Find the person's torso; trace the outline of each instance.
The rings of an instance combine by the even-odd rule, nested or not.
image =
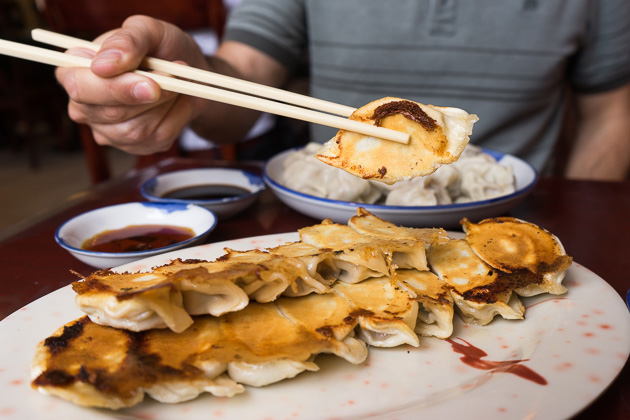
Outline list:
[[[458,107],[479,116],[471,141],[484,146],[528,157],[540,167],[546,160],[559,128],[569,61],[586,37],[589,2],[580,0],[551,1],[533,0],[402,0],[387,2],[380,0],[305,0],[311,71],[311,95],[352,106],[359,106],[384,96],[396,96],[434,105]],[[312,132],[314,141],[326,141],[336,130],[314,125]]]

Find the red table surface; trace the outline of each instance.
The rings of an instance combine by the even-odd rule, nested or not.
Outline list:
[[[630,286],[628,271],[625,266],[630,235],[630,182],[602,182],[569,180],[558,178],[541,178],[527,199],[511,211],[509,215],[540,225],[557,235],[574,260],[603,278],[624,298]],[[75,280],[70,270],[86,275],[96,270],[77,260],[55,243],[54,232],[67,219],[89,210],[109,205],[133,201],[145,201],[138,191],[141,183],[158,173],[187,168],[209,166],[237,166],[260,173],[262,166],[253,162],[234,165],[221,162],[174,158],[166,160],[155,166],[132,172],[124,176],[99,185],[78,196],[54,212],[43,217],[24,229],[0,242],[0,256],[2,263],[2,273],[0,277],[0,320],[21,307]],[[266,190],[255,205],[233,218],[220,222],[206,242],[218,242],[238,238],[294,231],[320,221],[296,212],[278,201],[270,190]],[[630,363],[627,362],[617,379],[598,399],[575,418],[580,419],[630,419]]]

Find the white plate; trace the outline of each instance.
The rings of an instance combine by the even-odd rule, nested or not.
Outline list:
[[[82,315],[74,306],[72,289],[65,287],[30,304],[0,322],[0,416],[4,419],[62,419],[66,420],[119,419],[359,419],[368,417],[376,419],[458,418],[463,416],[468,420],[493,418],[566,419],[577,413],[598,397],[620,372],[630,352],[630,315],[622,299],[606,282],[582,266],[574,263],[564,280],[570,291],[566,295],[557,297],[547,295],[525,299],[527,319],[522,321],[497,320],[485,327],[467,326],[457,320],[453,337],[454,344],[467,346],[466,342],[488,354],[478,364],[516,360],[524,360],[521,365],[544,378],[545,386],[536,382],[513,374],[469,367],[448,341],[424,337],[419,348],[407,346],[391,349],[371,349],[366,363],[357,367],[331,355],[318,356],[321,371],[304,373],[295,378],[259,389],[248,387],[246,392],[233,398],[217,398],[206,394],[193,401],[174,405],[160,404],[148,399],[136,407],[116,412],[79,407],[58,398],[43,395],[31,389],[29,383],[29,364],[36,344],[64,324]],[[296,232],[212,244],[181,250],[125,265],[119,269],[145,270],[176,257],[213,259],[222,254],[224,246],[240,250],[274,246],[297,239]]]
[[[491,154],[500,164],[513,166],[516,183],[516,191],[508,195],[492,199],[468,203],[430,206],[400,206],[376,205],[343,201],[328,199],[302,193],[284,186],[280,181],[283,168],[283,160],[297,149],[291,149],[276,155],[267,162],[264,170],[263,179],[281,201],[295,210],[318,220],[329,218],[338,223],[347,223],[350,217],[355,216],[357,207],[363,207],[372,213],[391,222],[403,226],[456,228],[463,217],[467,217],[472,221],[478,221],[490,217],[501,216],[521,202],[532,189],[537,181],[538,176],[534,168],[526,162],[516,157],[487,149],[482,149],[486,153]]]

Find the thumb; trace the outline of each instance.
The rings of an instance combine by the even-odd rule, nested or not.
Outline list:
[[[94,73],[102,77],[112,77],[136,69],[140,64],[142,60],[162,37],[162,26],[157,20],[144,16],[134,16],[127,19],[122,28],[107,32],[96,40],[101,43],[101,47],[94,58],[91,69]]]

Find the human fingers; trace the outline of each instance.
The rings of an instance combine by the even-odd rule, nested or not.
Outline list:
[[[96,41],[100,43],[101,47],[94,57],[91,68],[94,73],[103,77],[110,77],[124,73],[137,68],[142,60],[152,48],[151,47],[154,43],[153,39],[159,39],[161,35],[152,33],[160,30],[161,26],[155,23],[155,19],[144,17],[141,19],[136,19],[134,25],[129,28],[120,28],[109,32],[99,37]]]
[[[99,144],[112,146],[133,154],[144,155],[167,150],[178,136],[189,121],[192,108],[190,98],[185,96],[178,96],[173,100],[162,104],[151,109],[151,111],[139,114],[133,118],[120,123],[113,124],[109,123],[95,123],[91,125],[95,140]]]
[[[162,150],[161,145],[167,141],[163,137],[175,138],[190,118],[189,101],[182,101],[178,95],[172,94],[166,94],[159,101],[141,105],[98,105],[81,103],[71,100],[68,106],[68,112],[71,119],[76,122],[89,125],[98,136],[97,140],[100,144],[114,146],[130,152],[144,154]],[[184,104],[179,106],[176,113],[172,110],[176,103]],[[161,136],[155,136],[159,126]],[[148,142],[156,143],[147,149]]]
[[[115,77],[105,78],[97,76],[89,68],[57,68],[55,73],[58,81],[67,92],[71,102],[78,104],[93,105],[135,105],[157,103],[169,100],[173,93],[163,93],[157,83],[150,78],[132,73],[124,73]],[[75,55],[91,58],[91,52],[80,49],[72,49],[67,53]]]
[[[185,123],[179,115],[186,115],[184,106],[181,113],[171,113],[177,117],[173,120],[166,117],[177,100],[178,95],[167,91],[161,92],[157,86],[150,86],[154,82],[150,79],[130,73],[108,78],[97,77],[89,68],[58,69],[58,79],[67,91],[69,96],[68,113],[71,119],[78,123],[86,124],[90,126],[98,143],[118,147],[131,153],[144,154],[152,153],[167,148]],[[85,55],[85,51],[71,52]]]
[[[176,60],[182,60],[192,63],[203,62],[203,55],[198,47],[191,37],[174,25],[147,16],[138,15],[127,18],[121,28],[106,34],[98,39],[102,46],[94,58],[92,65],[92,70],[96,74],[103,77],[110,77],[137,68],[144,57],[148,55],[171,61]]]

